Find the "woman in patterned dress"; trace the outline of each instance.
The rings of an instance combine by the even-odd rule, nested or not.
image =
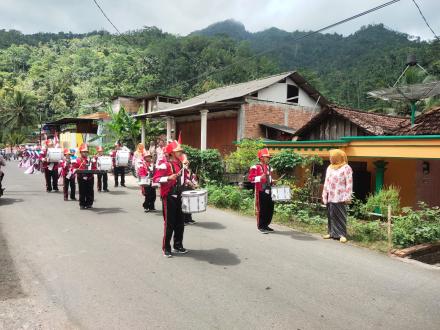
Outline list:
[[[327,169],[326,174],[322,197],[323,203],[327,206],[328,222],[328,234],[322,237],[325,239],[338,239],[343,243],[347,242],[347,231],[346,227],[347,217],[347,209],[346,205],[351,202],[353,185],[352,170],[348,163],[346,153],[339,149],[330,150],[330,164]]]

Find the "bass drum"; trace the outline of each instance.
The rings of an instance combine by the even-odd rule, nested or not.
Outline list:
[[[100,156],[99,158],[98,156],[97,166],[98,170],[103,171],[110,171],[112,167],[112,158],[109,156]]]
[[[208,194],[206,190],[191,190],[182,192],[182,212],[188,214],[204,212],[206,211],[208,198]]]
[[[63,159],[63,150],[60,148],[48,148],[47,153],[47,158],[49,163],[57,163]]]
[[[116,156],[115,163],[117,167],[127,167],[129,164],[130,155],[130,151],[122,150],[120,150],[116,152]]]

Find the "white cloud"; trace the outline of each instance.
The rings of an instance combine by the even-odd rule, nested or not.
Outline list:
[[[113,22],[123,31],[154,25],[168,32],[184,35],[218,21],[233,18],[244,23],[249,31],[257,31],[274,26],[288,31],[299,30],[313,30],[332,23],[383,3],[385,0],[272,0],[104,0],[97,0],[101,5]],[[4,1],[0,2],[0,28],[20,30],[25,33],[31,33],[43,31],[56,32],[60,31],[87,32],[103,28],[109,31],[114,32],[109,24],[97,9],[92,0],[20,0]],[[393,29],[427,39],[433,39],[432,33],[428,29],[411,0],[401,0],[401,1],[379,11],[350,22],[330,31],[347,35],[353,33],[363,25],[381,23]],[[440,0],[417,0],[421,8],[434,30],[440,35]]]

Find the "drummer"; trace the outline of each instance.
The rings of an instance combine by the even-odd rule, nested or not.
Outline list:
[[[58,162],[49,162],[49,159],[47,157],[49,147],[50,148],[54,148],[54,144],[52,140],[48,139],[50,140],[46,140],[46,148],[39,154],[39,158],[42,163],[42,171],[44,172],[46,185],[46,191],[49,192],[53,191],[57,192],[59,191],[58,186]]]
[[[141,190],[142,194],[145,198],[142,205],[145,212],[155,211],[156,192],[154,187],[152,185],[151,178],[153,177],[154,169],[154,164],[152,161],[152,156],[149,151],[146,151],[142,161],[138,167],[138,171],[137,174],[139,178],[148,177],[149,181],[147,185],[141,185]]]
[[[81,210],[93,208],[92,207],[94,199],[94,178],[93,174],[89,173],[77,173],[77,178],[79,189],[79,204]],[[74,164],[75,169],[80,170],[96,170],[96,161],[92,158],[89,157],[87,144],[83,143],[79,148],[80,156],[76,160]]]
[[[118,151],[122,150],[122,143],[118,140],[115,144],[115,149],[111,152],[111,156],[113,160],[113,170],[115,185],[114,183],[115,188],[119,186],[119,175],[120,177],[120,183],[122,187],[125,187],[125,167],[121,166],[116,166],[116,156]]]
[[[185,180],[183,191],[193,190],[197,188],[198,187],[198,183],[197,176],[191,171],[190,164],[189,162],[186,154],[183,154],[181,160],[181,161],[183,165],[183,173]],[[194,224],[197,222],[192,219],[192,214],[190,213],[183,213],[184,223],[185,225],[189,225]]]
[[[63,187],[64,201],[68,201],[69,193],[69,186],[70,188],[70,200],[76,200],[75,193],[76,188],[75,179],[75,171],[74,167],[72,163],[71,154],[70,150],[66,148],[64,151],[64,159],[60,163],[61,170],[61,174],[63,178]]]
[[[98,192],[104,191],[105,192],[109,192],[108,187],[108,176],[107,172],[101,172],[97,174],[97,186]],[[97,146],[96,149],[97,152],[94,158],[96,163],[98,162],[98,158],[104,155],[104,150],[102,146]]]
[[[184,178],[181,173],[182,165],[180,159],[182,156],[182,147],[175,141],[171,141],[165,148],[165,153],[169,155],[169,160],[164,159],[157,167],[154,176],[154,183],[160,183],[160,191],[162,200],[164,221],[164,233],[162,250],[165,257],[172,257],[172,253],[184,254],[188,252],[183,246],[184,225],[181,201],[181,192]],[[173,251],[171,251],[171,241],[172,235],[174,240]]]
[[[269,164],[270,158],[271,156],[268,149],[265,148],[258,151],[259,164],[257,164],[251,167],[249,173],[249,181],[255,184],[255,201],[257,221],[257,228],[261,233],[266,234],[275,231],[269,227],[272,220],[274,208],[274,203],[271,196],[271,187],[274,183],[271,173],[272,169]]]

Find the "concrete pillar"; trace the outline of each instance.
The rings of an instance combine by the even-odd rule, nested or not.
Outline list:
[[[145,145],[145,120],[141,120],[141,143]]]
[[[245,126],[245,110],[243,106],[243,105],[239,108],[237,116],[237,141],[239,141],[244,138]]]
[[[172,138],[173,119],[173,118],[174,117],[166,117],[166,137],[167,141],[171,140]]]
[[[200,149],[202,150],[206,150],[207,148],[207,117],[209,110],[202,110],[200,111],[201,115],[201,145]]]
[[[384,176],[386,168],[386,167],[388,163],[382,160],[380,160],[375,162],[374,161],[375,169],[375,192],[377,193],[382,190],[382,189],[384,185]]]

